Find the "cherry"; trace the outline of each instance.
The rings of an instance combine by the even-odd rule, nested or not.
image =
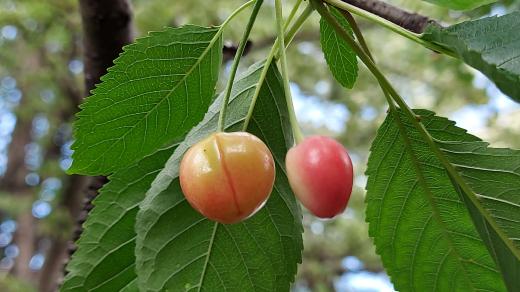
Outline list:
[[[193,145],[185,154],[180,165],[180,182],[183,193],[192,207],[211,220],[227,224],[239,222],[251,216],[262,207],[271,193],[275,177],[275,168],[273,158],[267,146],[258,138],[250,133],[242,132],[236,132],[228,133],[218,132]]]
[[[307,138],[302,142],[289,150],[286,157],[286,163],[287,173],[290,185],[296,196],[307,209],[317,217],[326,218],[331,218],[345,210],[352,191],[353,177],[353,168],[351,160],[345,148],[339,143],[333,139],[321,136],[312,136]]]

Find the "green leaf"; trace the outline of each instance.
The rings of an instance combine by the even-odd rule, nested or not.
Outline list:
[[[422,38],[428,41],[433,42],[446,48],[454,52],[465,62],[483,73],[494,82],[500,90],[511,97],[515,101],[520,102],[520,33],[520,13],[519,11],[500,17],[490,17],[472,21],[465,22],[445,28],[434,25],[428,26]]]
[[[424,0],[426,1],[434,4],[440,6],[448,8],[455,10],[469,10],[477,8],[484,5],[492,3],[497,2],[497,0]]]
[[[520,286],[520,229],[518,225],[520,221],[520,166],[520,150],[490,148],[486,142],[439,142],[438,144],[453,166],[455,166],[460,176],[471,189],[468,193],[461,188],[458,188],[468,207],[479,232],[500,269],[509,291],[513,291]],[[469,198],[477,198],[475,202]]]
[[[116,171],[110,178],[110,182],[101,189],[100,193],[93,202],[94,207],[83,226],[84,231],[77,243],[78,248],[72,257],[66,268],[68,272],[60,291],[137,291],[135,267],[135,240],[136,234],[134,228],[139,203],[144,199],[144,195],[157,174],[163,167],[165,162],[179,143],[175,143],[169,148],[160,150],[129,167]],[[129,284],[133,279],[135,284]]]
[[[473,223],[470,213],[448,174],[425,141],[405,115],[396,113],[389,115],[379,130],[371,149],[367,172],[367,220],[370,224],[369,233],[374,239],[377,251],[381,256],[386,269],[398,291],[505,291],[505,286],[497,267]],[[430,134],[437,140],[450,142],[479,141],[476,137],[466,134],[465,130],[458,128],[449,120],[434,116],[432,112],[417,110],[422,122]]]
[[[338,35],[337,34],[334,29],[325,19],[321,18],[320,21],[320,41],[326,61],[331,72],[335,79],[343,86],[350,89],[353,87],[358,75],[358,68],[357,57],[355,53],[345,40]],[[331,13],[342,26],[345,29],[353,36],[353,33],[351,28],[347,21],[337,9],[330,7]]]
[[[101,82],[82,106],[75,125],[75,141],[72,147],[74,151],[70,173],[93,175],[106,175],[131,164],[152,153],[166,143],[182,136],[202,119],[213,97],[222,58],[222,38],[218,27],[208,28],[191,25],[187,25],[179,28],[168,28],[160,32],[153,32],[149,35],[124,48],[124,52],[114,61],[114,65],[103,78]]]
[[[283,166],[284,158],[287,148],[293,143],[283,91],[281,77],[272,64],[264,82],[260,84],[261,88],[248,129],[265,142],[273,153],[277,169],[274,189],[266,205],[257,213],[246,221],[231,225],[218,224],[205,218],[191,208],[185,199],[180,189],[178,177],[178,164],[184,152],[191,145],[214,131],[217,124],[217,110],[222,96],[218,99],[201,124],[189,133],[184,143],[176,149],[172,157],[169,174],[163,177],[163,187],[167,187],[162,193],[153,192],[147,195],[140,207],[137,218],[137,245],[136,250],[139,287],[144,291],[202,291],[250,291],[254,290],[277,291],[288,291],[295,274],[297,263],[301,262],[302,240],[301,212],[290,189]],[[244,78],[237,82],[233,89],[232,101],[228,107],[229,113],[226,123],[228,130],[237,130],[241,128],[260,76],[262,65],[253,65]]]

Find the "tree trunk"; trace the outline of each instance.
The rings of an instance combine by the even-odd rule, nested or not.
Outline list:
[[[129,0],[114,0],[110,1],[100,0],[80,0],[80,9],[84,34],[85,80],[85,85],[88,92],[94,88],[95,84],[99,83],[101,76],[105,74],[107,69],[113,65],[113,61],[119,54],[123,46],[132,42],[134,37],[131,6]]]
[[[14,236],[14,241],[18,245],[19,253],[15,261],[15,265],[13,267],[12,274],[20,278],[30,282],[33,278],[34,274],[29,268],[29,263],[34,253],[35,235],[34,225],[35,221],[33,217],[31,212],[21,212],[17,219],[17,227],[16,232]]]
[[[85,74],[85,87],[88,94],[100,80],[101,76],[105,74],[107,69],[113,65],[113,60],[120,54],[122,47],[133,41],[133,27],[131,6],[128,0],[114,0],[110,1],[100,0],[80,0],[80,10],[82,18]],[[67,208],[72,218],[78,221],[78,226],[73,235],[73,240],[78,239],[82,231],[81,224],[85,221],[88,211],[92,208],[91,201],[96,195],[98,190],[106,181],[106,177],[89,177],[74,175],[70,177],[68,185],[64,191],[64,196],[61,205]],[[68,260],[68,256],[74,252],[75,248],[73,243],[64,239],[55,238],[48,253],[47,260],[41,274],[39,286],[39,292],[55,291],[58,283],[57,279],[62,273],[63,262]]]
[[[29,171],[25,165],[26,145],[31,142],[31,137],[32,121],[29,116],[22,116],[18,115],[18,119],[16,125],[8,151],[8,161],[6,171],[3,178],[0,182],[0,188],[11,195],[15,199],[20,201],[28,199],[31,195],[31,191],[25,182],[25,178]],[[11,272],[15,276],[29,280],[33,277],[28,265],[34,251],[34,219],[30,210],[23,210],[18,214],[17,223],[17,228],[14,235],[14,241],[19,249],[19,253],[15,260],[14,266]]]

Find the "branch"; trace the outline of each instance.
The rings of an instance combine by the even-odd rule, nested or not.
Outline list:
[[[84,36],[83,40],[85,56],[85,85],[88,92],[94,88],[95,84],[99,83],[101,76],[105,74],[107,69],[113,65],[113,61],[119,54],[123,46],[132,42],[134,37],[132,22],[132,10],[129,1],[123,0],[113,0],[109,1],[97,0],[80,0],[80,7]]]
[[[229,43],[223,45],[223,59],[224,63],[233,60],[238,49],[238,45]],[[251,50],[253,44],[252,41],[248,40],[244,51],[243,56],[247,55]]]
[[[422,33],[427,25],[435,21],[425,16],[415,13],[408,12],[400,8],[378,0],[340,0],[342,1],[372,13],[415,33]]]

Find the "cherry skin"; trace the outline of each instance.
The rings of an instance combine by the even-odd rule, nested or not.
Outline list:
[[[226,224],[236,223],[250,217],[264,205],[272,190],[275,177],[275,168],[273,158],[267,146],[258,138],[250,133],[242,132],[236,132],[228,133],[218,132],[193,145],[185,154],[181,162],[179,176],[182,190],[187,200],[193,208],[209,219]]]
[[[345,210],[352,191],[353,177],[353,168],[351,160],[345,148],[339,143],[333,139],[322,136],[310,136],[302,142],[289,150],[286,157],[286,165],[287,173],[290,185],[296,196],[307,209],[316,216],[322,218],[331,218]]]

